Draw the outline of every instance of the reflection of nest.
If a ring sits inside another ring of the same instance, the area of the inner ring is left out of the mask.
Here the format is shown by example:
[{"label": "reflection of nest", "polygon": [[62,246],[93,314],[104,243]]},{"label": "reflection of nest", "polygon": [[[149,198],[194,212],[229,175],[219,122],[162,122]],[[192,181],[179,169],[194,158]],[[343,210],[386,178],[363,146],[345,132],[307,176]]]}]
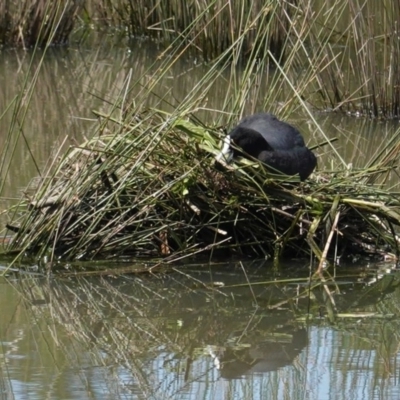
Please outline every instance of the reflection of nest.
[{"label": "reflection of nest", "polygon": [[230,346],[221,348],[213,347],[209,347],[210,353],[214,360],[216,367],[221,370],[221,376],[230,379],[251,373],[263,373],[273,371],[293,363],[293,361],[308,344],[308,335],[305,329],[298,330],[288,325],[281,334],[276,335],[275,340],[270,339],[264,342],[262,337],[258,338],[258,342],[247,345]]},{"label": "reflection of nest", "polygon": [[[189,378],[193,381],[203,379],[205,375],[221,376],[229,379],[250,373],[263,373],[276,370],[294,363],[308,343],[307,331],[297,323],[298,317],[305,316],[310,311],[318,316],[327,299],[318,300],[325,291],[319,286],[312,287],[313,293],[310,299],[305,287],[292,283],[272,283],[271,277],[265,277],[266,265],[256,271],[246,266],[249,280],[252,284],[252,296],[248,286],[236,284],[243,279],[231,273],[216,274],[226,285],[217,289],[209,284],[210,276],[203,271],[190,271],[187,266],[182,275],[173,274],[148,278],[101,278],[51,281],[20,279],[19,289],[31,304],[36,320],[57,321],[46,325],[67,357],[76,363],[77,353],[91,357],[95,365],[119,365],[136,386],[128,390],[148,391],[148,379],[167,379],[179,385],[186,383]],[[382,287],[386,292],[397,285],[394,280],[385,285],[350,291],[350,296],[339,296],[342,311],[349,310],[348,298],[352,303],[355,297],[361,297],[367,291],[369,304],[375,304],[378,299],[382,299]],[[380,324],[372,324],[367,319],[363,325],[358,319],[352,321],[346,320],[346,329],[356,329],[358,336],[371,337]],[[67,331],[69,335],[62,335],[62,328]],[[254,301],[260,306],[255,310]],[[256,279],[251,271],[259,275]],[[219,365],[219,372],[214,368]]]},{"label": "reflection of nest", "polygon": [[[47,312],[50,306],[52,315],[61,325],[68,326],[68,332],[81,341],[97,346],[114,354],[117,358],[136,357],[140,354],[145,358],[154,356],[153,349],[162,348],[174,353],[192,355],[210,344],[223,344],[229,339],[247,330],[246,340],[254,341],[275,333],[275,329],[268,317],[261,314],[249,320],[248,307],[252,308],[254,299],[249,296],[249,289],[244,287],[236,289],[233,297],[229,288],[227,296],[223,288],[215,289],[208,285],[209,277],[205,274],[206,281],[202,283],[202,277],[195,273],[196,279],[186,276],[158,278],[122,280],[112,280],[97,278],[92,280],[80,279],[79,283],[66,281],[46,285],[39,281],[33,287],[27,287],[22,279],[21,286],[32,304],[39,306],[34,308],[35,312]],[[264,305],[267,298],[274,297],[274,301],[287,301],[288,292],[282,293],[274,284],[254,290],[255,294]],[[281,317],[274,323],[287,324],[287,320],[293,320],[293,315],[289,313]],[[224,283],[228,284],[234,275],[228,274]],[[295,295],[295,288],[289,290]]]}]

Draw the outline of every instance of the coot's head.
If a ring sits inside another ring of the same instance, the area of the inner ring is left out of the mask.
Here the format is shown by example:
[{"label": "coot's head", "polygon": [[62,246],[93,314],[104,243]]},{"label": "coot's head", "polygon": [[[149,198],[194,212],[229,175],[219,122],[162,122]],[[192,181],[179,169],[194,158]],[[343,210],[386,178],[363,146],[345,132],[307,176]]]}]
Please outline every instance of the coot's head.
[{"label": "coot's head", "polygon": [[273,149],[259,132],[249,128],[239,126],[234,129],[224,138],[223,147],[221,151],[216,158],[217,161],[223,161],[227,163],[231,162],[233,158],[244,153],[258,159],[260,152],[273,151]]}]

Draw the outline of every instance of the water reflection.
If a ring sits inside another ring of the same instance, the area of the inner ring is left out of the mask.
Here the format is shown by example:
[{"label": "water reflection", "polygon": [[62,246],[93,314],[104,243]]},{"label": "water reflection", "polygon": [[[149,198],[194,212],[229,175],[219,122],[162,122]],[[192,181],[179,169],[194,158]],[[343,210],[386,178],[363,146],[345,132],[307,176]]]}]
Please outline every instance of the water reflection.
[{"label": "water reflection", "polygon": [[263,263],[235,264],[221,268],[202,266],[177,268],[174,273],[161,276],[141,276],[47,279],[30,277],[1,281],[0,339],[2,344],[1,368],[3,372],[3,391],[18,398],[68,398],[72,399],[113,398],[197,399],[232,398],[276,399],[291,398],[325,399],[350,397],[355,399],[398,398],[397,372],[399,337],[400,274],[393,270],[371,285],[370,278],[377,276],[373,270],[352,268],[351,273],[339,269],[335,282],[328,280],[325,286],[307,282],[309,271],[298,265],[290,265],[281,270],[273,270],[272,265]]},{"label": "water reflection", "polygon": [[[228,379],[234,379],[249,374],[271,372],[292,364],[295,359],[304,349],[308,343],[308,334],[307,330],[303,328],[297,329],[291,326],[279,326],[279,329],[273,331],[269,339],[262,335],[258,336],[244,346],[236,346],[227,344],[227,347],[209,346],[209,352],[213,359],[217,369],[221,371],[221,377]],[[235,339],[233,333],[229,340]]]}]

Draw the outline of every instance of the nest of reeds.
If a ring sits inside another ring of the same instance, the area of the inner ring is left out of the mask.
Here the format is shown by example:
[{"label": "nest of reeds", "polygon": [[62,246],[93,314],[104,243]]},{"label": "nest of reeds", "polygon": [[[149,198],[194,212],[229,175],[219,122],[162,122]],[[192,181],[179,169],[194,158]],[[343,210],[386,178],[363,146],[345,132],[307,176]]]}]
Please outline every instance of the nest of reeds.
[{"label": "nest of reeds", "polygon": [[219,148],[220,139],[218,133],[182,118],[153,111],[133,119],[129,124],[109,120],[102,124],[97,136],[78,147],[72,148],[42,180],[31,196],[27,195],[19,205],[8,228],[16,232],[7,250],[40,257],[51,255],[66,259],[88,259],[127,256],[163,257],[169,260],[176,259],[207,251],[216,254],[247,254],[258,257],[303,256],[313,253],[322,261],[330,254],[364,254],[383,255],[398,252],[398,240],[395,228],[400,225],[400,201],[396,195],[365,183],[389,169],[388,165],[361,171],[348,171],[320,174],[300,184],[299,179],[272,175],[260,163],[247,161],[225,167],[215,162],[214,156]]}]

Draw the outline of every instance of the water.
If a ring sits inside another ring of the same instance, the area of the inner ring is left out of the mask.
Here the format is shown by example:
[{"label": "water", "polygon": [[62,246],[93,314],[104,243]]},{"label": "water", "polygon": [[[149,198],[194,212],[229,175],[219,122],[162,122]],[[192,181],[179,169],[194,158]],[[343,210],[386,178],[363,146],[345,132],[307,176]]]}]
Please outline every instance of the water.
[{"label": "water", "polygon": [[[204,265],[178,267],[175,273],[164,276],[128,276],[93,278],[89,277],[48,279],[25,276],[1,281],[0,299],[2,306],[0,321],[2,392],[3,398],[32,399],[132,399],[225,399],[342,399],[348,396],[353,399],[395,399],[399,397],[398,371],[400,272],[362,267],[340,268],[336,270],[336,284],[328,283],[326,287],[314,286],[308,295],[308,269],[298,263],[290,263],[277,270],[265,261],[219,267]],[[328,289],[336,304],[338,317],[329,321],[329,303],[325,294]],[[370,284],[379,272],[381,277],[376,283]]]},{"label": "water", "polygon": [[[398,359],[399,273],[380,266],[342,267],[336,271],[336,285],[314,287],[310,296],[306,293],[309,271],[296,263],[291,263],[276,271],[272,265],[253,263],[245,266],[246,276],[240,265],[228,265],[219,269],[205,265],[194,267],[186,266],[167,276],[129,276],[96,278],[67,276],[49,279],[35,276],[9,277],[0,281],[0,342],[0,392],[3,399],[126,399],[130,398],[179,399],[285,399],[392,399],[399,398],[397,363]],[[138,44],[129,51],[101,45],[94,50],[62,49],[51,51],[44,57],[24,122],[14,127],[12,139],[3,155],[12,158],[9,171],[2,170],[3,187],[1,209],[11,206],[29,183],[45,169],[50,157],[90,135],[96,122],[91,109],[107,111],[105,100],[114,102],[131,73],[133,80],[142,75],[144,84],[160,54],[155,45]],[[383,122],[352,118],[337,114],[315,113],[315,117],[329,137],[337,137],[336,148],[347,163],[362,167],[398,129],[398,121]],[[25,76],[31,78],[40,61],[41,53],[34,58],[32,71],[27,72],[31,54],[4,50],[0,59],[0,110],[5,113],[0,122],[0,146],[6,148],[6,137],[11,123],[12,107],[6,110],[21,89]],[[210,67],[188,58],[176,64],[155,89],[160,96],[170,92],[171,99],[182,100]],[[322,139],[307,115],[296,114],[289,120],[302,130],[307,142],[314,145]],[[210,90],[207,109],[219,109],[226,95],[226,73]],[[337,163],[328,147],[318,151],[320,169],[335,167]],[[219,116],[210,111],[201,111],[200,118],[211,123]],[[330,312],[333,298],[340,316],[335,319]],[[249,110],[257,107],[249,98]],[[156,98],[150,98],[149,104],[156,104]],[[290,278],[291,282],[278,282]]]}]

